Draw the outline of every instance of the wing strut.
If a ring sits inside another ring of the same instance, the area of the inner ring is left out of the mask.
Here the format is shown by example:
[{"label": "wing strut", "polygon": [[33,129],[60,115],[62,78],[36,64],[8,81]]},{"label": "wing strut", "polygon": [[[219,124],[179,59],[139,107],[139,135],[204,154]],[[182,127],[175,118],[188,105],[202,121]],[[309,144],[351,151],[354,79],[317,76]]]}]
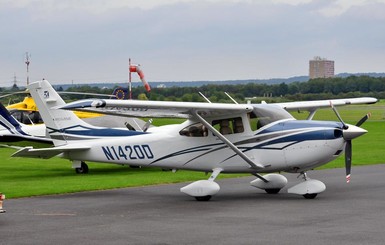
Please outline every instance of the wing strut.
[{"label": "wing strut", "polygon": [[318,109],[313,109],[311,110],[310,111],[310,112],[306,120],[312,120],[317,110]]},{"label": "wing strut", "polygon": [[251,168],[258,169],[263,169],[264,167],[263,165],[256,163],[255,163],[246,155],[240,150],[231,142],[225,137],[209,123],[197,113],[198,112],[194,110],[193,113],[194,116],[216,136],[231,149],[238,155],[248,163],[251,167]]}]

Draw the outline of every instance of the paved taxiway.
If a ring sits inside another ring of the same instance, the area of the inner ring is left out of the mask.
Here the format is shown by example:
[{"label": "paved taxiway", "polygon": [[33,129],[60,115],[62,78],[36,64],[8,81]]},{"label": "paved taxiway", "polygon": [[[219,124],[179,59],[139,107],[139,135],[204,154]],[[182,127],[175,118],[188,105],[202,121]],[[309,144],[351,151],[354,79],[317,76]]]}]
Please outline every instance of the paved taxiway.
[{"label": "paved taxiway", "polygon": [[[0,244],[350,244],[385,244],[385,165],[364,167],[354,167],[351,183],[345,184],[344,169],[313,171],[309,172],[309,177],[322,180],[328,189],[313,200],[307,200],[299,196],[285,193],[286,188],[279,195],[269,195],[248,185],[253,178],[245,178],[218,180],[222,190],[210,202],[198,202],[178,191],[184,184],[178,184],[113,190],[6,200],[4,204],[7,213],[0,215]],[[289,187],[297,182],[295,174],[285,174],[289,179]]]}]

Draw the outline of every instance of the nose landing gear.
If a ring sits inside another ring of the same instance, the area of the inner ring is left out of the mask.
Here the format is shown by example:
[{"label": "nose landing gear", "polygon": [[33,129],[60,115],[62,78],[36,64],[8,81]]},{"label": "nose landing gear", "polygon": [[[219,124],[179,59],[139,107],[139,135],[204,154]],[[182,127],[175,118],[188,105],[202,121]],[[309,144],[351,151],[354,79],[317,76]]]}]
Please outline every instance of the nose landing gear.
[{"label": "nose landing gear", "polygon": [[301,172],[300,177],[301,175],[304,181],[288,189],[288,193],[296,194],[301,195],[305,198],[308,199],[314,199],[317,195],[327,189],[324,183],[318,180],[308,178],[306,172]]}]

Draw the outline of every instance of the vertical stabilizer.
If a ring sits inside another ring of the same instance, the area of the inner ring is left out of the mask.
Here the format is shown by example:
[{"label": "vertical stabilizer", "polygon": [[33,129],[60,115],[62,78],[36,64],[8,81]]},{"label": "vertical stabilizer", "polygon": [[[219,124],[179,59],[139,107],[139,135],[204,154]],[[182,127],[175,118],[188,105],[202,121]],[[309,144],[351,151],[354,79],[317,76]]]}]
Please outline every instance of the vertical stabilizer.
[{"label": "vertical stabilizer", "polygon": [[25,133],[21,130],[21,126],[22,126],[14,117],[10,115],[9,111],[0,103],[0,129],[3,130],[7,130],[12,134],[21,134],[25,135]]},{"label": "vertical stabilizer", "polygon": [[58,146],[66,144],[68,139],[66,136],[65,131],[69,129],[73,129],[78,127],[83,128],[91,128],[93,127],[80,119],[71,111],[60,110],[51,108],[67,104],[65,102],[53,88],[47,80],[43,80],[37,82],[31,83],[28,87],[29,91],[34,99],[43,120],[46,126],[47,130],[55,145]]}]

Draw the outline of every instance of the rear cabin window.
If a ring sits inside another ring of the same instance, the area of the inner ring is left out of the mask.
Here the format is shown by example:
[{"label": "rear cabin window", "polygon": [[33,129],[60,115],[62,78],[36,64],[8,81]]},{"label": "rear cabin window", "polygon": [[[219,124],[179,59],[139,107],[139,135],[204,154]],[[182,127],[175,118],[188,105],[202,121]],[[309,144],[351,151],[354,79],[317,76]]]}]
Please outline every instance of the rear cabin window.
[{"label": "rear cabin window", "polygon": [[244,132],[244,128],[243,124],[242,119],[241,117],[237,117],[235,118],[224,119],[218,120],[214,120],[212,123],[213,127],[215,128],[223,135],[233,134],[240,133]]}]

